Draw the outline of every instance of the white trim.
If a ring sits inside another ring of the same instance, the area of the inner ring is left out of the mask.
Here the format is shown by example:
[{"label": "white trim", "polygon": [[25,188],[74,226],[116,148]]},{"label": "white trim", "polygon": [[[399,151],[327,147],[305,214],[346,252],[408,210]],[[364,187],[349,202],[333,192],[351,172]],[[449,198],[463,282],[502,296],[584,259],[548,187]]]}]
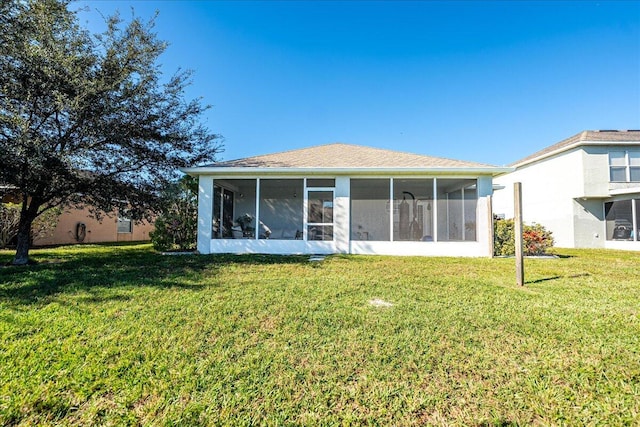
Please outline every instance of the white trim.
[{"label": "white trim", "polygon": [[394,242],[394,212],[395,208],[394,185],[394,178],[390,176],[389,181],[389,194],[388,198],[389,208],[389,223],[390,231],[389,229],[390,235],[389,242]]},{"label": "white trim", "polygon": [[632,228],[634,236],[634,241],[636,242],[639,240],[638,235],[639,230],[638,229],[638,225],[639,221],[638,220],[636,207],[637,203],[636,200],[638,199],[631,199],[632,219]]},{"label": "white trim", "polygon": [[350,254],[375,255],[414,256],[433,256],[456,257],[487,257],[485,248],[478,242],[473,241],[469,242],[435,242],[397,241],[393,242],[379,241],[357,241],[353,240],[350,245]]},{"label": "white trim", "polygon": [[521,167],[562,153],[583,146],[622,146],[640,144],[640,140],[636,141],[580,141],[580,140],[571,144],[541,155],[512,165],[511,169],[514,170]]},{"label": "white trim", "polygon": [[369,174],[373,175],[400,176],[420,174],[425,174],[448,175],[452,174],[473,175],[490,175],[494,176],[500,174],[514,171],[515,167],[410,167],[404,168],[382,167],[369,168],[365,167],[359,168],[302,168],[262,167],[258,168],[252,167],[225,167],[204,166],[200,167],[181,168],[180,170],[184,173],[195,176],[212,174],[234,176],[241,174],[245,174],[248,176],[260,176],[281,174],[285,176],[298,175],[304,176],[343,175],[357,176]]},{"label": "white trim", "polygon": [[437,202],[438,204],[437,183],[437,178],[433,178],[433,201],[432,208],[433,214],[432,237],[434,242],[438,242],[438,213],[438,209]]},{"label": "white trim", "polygon": [[609,240],[605,240],[604,244],[604,248],[607,249],[623,250],[632,251],[640,251],[640,241],[623,241]]},{"label": "white trim", "polygon": [[210,243],[210,253],[223,253],[246,254],[251,253],[272,254],[285,255],[308,254],[332,254],[337,252],[334,241],[315,241],[293,240],[279,240],[261,239],[257,240],[249,239],[212,239]]},{"label": "white trim", "polygon": [[256,198],[255,207],[256,225],[254,235],[254,240],[259,240],[260,230],[260,178],[256,178]]},{"label": "white trim", "polygon": [[[615,189],[610,190],[610,195],[614,196],[615,195],[622,195],[638,193],[640,194],[640,186],[636,187],[632,187]],[[605,197],[609,197],[607,196],[602,196]]]}]

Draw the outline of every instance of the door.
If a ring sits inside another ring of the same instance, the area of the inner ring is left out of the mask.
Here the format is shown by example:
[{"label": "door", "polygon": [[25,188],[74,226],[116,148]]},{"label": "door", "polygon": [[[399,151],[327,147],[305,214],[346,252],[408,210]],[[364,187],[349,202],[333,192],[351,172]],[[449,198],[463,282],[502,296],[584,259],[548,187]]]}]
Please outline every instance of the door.
[{"label": "door", "polygon": [[334,190],[308,190],[307,195],[307,220],[306,239],[309,241],[333,241],[334,237],[333,209],[334,205]]},{"label": "door", "polygon": [[214,189],[213,218],[213,238],[232,238],[231,229],[233,224],[234,206],[234,193],[227,189],[217,186]]}]

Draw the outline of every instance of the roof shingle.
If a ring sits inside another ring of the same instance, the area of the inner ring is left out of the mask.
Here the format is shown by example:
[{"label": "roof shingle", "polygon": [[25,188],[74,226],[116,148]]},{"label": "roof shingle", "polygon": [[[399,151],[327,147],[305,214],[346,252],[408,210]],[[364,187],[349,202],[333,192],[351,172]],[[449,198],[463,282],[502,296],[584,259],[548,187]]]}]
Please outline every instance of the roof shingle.
[{"label": "roof shingle", "polygon": [[536,160],[539,158],[543,158],[555,152],[560,152],[576,144],[592,142],[640,142],[640,130],[601,130],[589,131],[587,130],[572,136],[557,143],[532,154],[511,164],[510,166],[521,166]]},{"label": "roof shingle", "polygon": [[245,168],[249,167],[262,168],[411,168],[415,167],[434,168],[475,168],[494,167],[491,165],[408,153],[369,147],[340,143],[335,143],[300,149],[216,163],[203,167],[230,168]]}]

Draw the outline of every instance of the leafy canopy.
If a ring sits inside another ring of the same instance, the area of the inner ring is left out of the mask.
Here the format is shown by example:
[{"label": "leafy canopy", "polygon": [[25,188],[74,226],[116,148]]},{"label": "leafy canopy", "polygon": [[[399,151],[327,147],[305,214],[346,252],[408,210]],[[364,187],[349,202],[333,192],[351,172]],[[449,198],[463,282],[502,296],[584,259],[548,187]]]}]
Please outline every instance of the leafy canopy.
[{"label": "leafy canopy", "polygon": [[220,149],[219,138],[199,122],[207,108],[200,99],[186,100],[184,94],[191,81],[191,72],[178,70],[174,75],[164,77],[157,60],[167,47],[167,43],[158,39],[153,31],[154,21],[144,22],[134,16],[127,24],[118,15],[107,18],[107,29],[101,34],[90,34],[79,25],[76,12],[69,10],[69,0],[3,0],[0,4],[0,183],[15,187],[22,197],[21,225],[18,242],[37,215],[58,205],[91,206],[98,213],[111,211],[115,208],[126,208],[128,216],[134,219],[146,218],[159,207],[158,191],[175,177],[178,168],[213,161]]},{"label": "leafy canopy", "polygon": [[165,81],[157,61],[168,45],[153,33],[153,20],[146,23],[135,17],[126,25],[117,15],[107,19],[107,31],[93,36],[78,25],[76,13],[68,10],[68,0],[5,0],[0,8],[0,182],[17,187],[23,195],[49,207],[69,202],[89,204],[108,211],[117,205],[132,202],[130,214],[138,217],[153,206],[156,190],[175,175],[177,168],[213,160],[219,149],[217,138],[198,122],[206,108],[199,100],[184,100],[185,87],[190,83],[191,72],[179,71]]}]

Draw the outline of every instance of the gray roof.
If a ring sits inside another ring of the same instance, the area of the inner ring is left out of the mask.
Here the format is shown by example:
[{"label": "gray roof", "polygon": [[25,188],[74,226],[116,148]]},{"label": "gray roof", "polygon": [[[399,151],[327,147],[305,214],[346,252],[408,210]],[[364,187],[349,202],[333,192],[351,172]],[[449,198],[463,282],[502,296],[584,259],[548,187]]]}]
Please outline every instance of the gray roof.
[{"label": "gray roof", "polygon": [[552,154],[558,153],[570,148],[581,145],[587,145],[591,142],[600,144],[605,143],[640,143],[640,130],[587,130],[572,136],[555,144],[545,148],[513,163],[509,166],[520,166],[546,157]]},{"label": "gray roof", "polygon": [[408,153],[369,147],[340,143],[334,143],[301,149],[215,163],[204,167],[227,168],[367,168],[492,168],[495,166],[484,164]]}]

